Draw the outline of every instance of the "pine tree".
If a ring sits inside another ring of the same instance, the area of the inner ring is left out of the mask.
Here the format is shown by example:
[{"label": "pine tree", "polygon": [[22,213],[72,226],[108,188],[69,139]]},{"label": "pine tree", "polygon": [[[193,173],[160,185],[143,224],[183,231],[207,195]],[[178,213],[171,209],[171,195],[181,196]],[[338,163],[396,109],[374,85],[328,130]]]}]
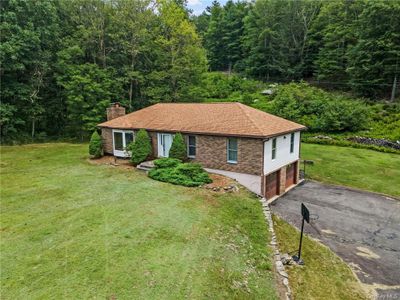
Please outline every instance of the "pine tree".
[{"label": "pine tree", "polygon": [[99,158],[103,155],[102,140],[100,136],[97,131],[94,131],[91,137],[89,145],[89,154],[94,158]]},{"label": "pine tree", "polygon": [[152,147],[151,143],[150,138],[146,130],[142,129],[140,129],[135,136],[135,140],[129,146],[128,144],[127,150],[132,152],[131,153],[131,162],[135,165],[139,164],[147,159],[152,152]]},{"label": "pine tree", "polygon": [[181,133],[177,133],[174,137],[169,153],[169,157],[179,159],[183,161],[187,159],[187,150],[186,145],[184,141],[183,137]]},{"label": "pine tree", "polygon": [[348,50],[348,55],[349,59],[346,71],[349,76],[349,83],[353,90],[360,95],[374,98],[384,96],[388,97],[392,94],[393,85],[398,78],[400,71],[400,2],[396,1],[367,1],[358,19],[355,23],[353,29],[357,42],[353,47]]}]

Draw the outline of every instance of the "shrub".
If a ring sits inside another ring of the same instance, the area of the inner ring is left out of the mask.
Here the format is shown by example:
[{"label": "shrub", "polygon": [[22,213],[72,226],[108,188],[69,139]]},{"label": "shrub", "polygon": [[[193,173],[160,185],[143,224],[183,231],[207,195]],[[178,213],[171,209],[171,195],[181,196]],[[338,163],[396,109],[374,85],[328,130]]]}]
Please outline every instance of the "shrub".
[{"label": "shrub", "polygon": [[171,168],[175,167],[182,162],[181,161],[181,160],[173,158],[161,158],[154,161],[154,164],[156,168]]},{"label": "shrub", "polygon": [[[149,171],[148,176],[153,179],[178,185],[181,185],[189,187],[193,187],[212,182],[208,174],[199,164],[191,163],[181,163],[176,159],[160,159],[155,161],[156,168]],[[160,165],[163,167],[158,167]],[[171,166],[175,164],[175,166]]]},{"label": "shrub", "polygon": [[352,131],[352,132],[360,130],[366,127],[370,119],[371,114],[366,103],[357,99],[349,99],[337,94],[327,92],[311,86],[303,82],[301,83],[292,83],[279,86],[276,93],[268,107],[269,112],[290,120],[304,124],[312,131],[335,132]]},{"label": "shrub", "polygon": [[152,152],[152,148],[150,138],[147,133],[144,129],[140,129],[142,130],[139,130],[135,137],[135,141],[128,145],[128,150],[132,152],[131,157],[131,162],[135,165],[136,165],[146,160],[151,153]]},{"label": "shrub", "polygon": [[174,135],[174,137],[169,153],[169,157],[179,159],[183,161],[187,159],[187,152],[186,145],[183,138],[182,134],[178,133]]},{"label": "shrub", "polygon": [[100,136],[97,131],[94,131],[91,137],[89,145],[89,154],[94,158],[100,158],[103,154],[102,144],[102,140]]}]

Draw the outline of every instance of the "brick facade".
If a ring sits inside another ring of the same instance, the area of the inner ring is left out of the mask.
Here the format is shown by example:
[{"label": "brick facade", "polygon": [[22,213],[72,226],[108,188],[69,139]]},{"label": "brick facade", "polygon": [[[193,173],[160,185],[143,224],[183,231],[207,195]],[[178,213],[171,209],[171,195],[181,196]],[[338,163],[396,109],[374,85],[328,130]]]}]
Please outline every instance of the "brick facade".
[{"label": "brick facade", "polygon": [[279,174],[280,174],[279,185],[279,195],[283,194],[285,192],[286,188],[286,172],[287,166],[285,166],[281,168]]},{"label": "brick facade", "polygon": [[236,164],[230,163],[227,162],[227,137],[200,135],[196,135],[196,157],[192,160],[199,163],[204,167],[213,169],[217,169],[241,173],[260,175],[262,174],[263,166],[263,143],[262,139],[244,138],[238,138],[238,160]]},{"label": "brick facade", "polygon": [[[235,164],[227,162],[227,137],[199,135],[196,135],[196,158],[190,160],[198,163],[204,167],[213,169],[217,169],[241,173],[261,175],[263,168],[263,142],[261,139],[243,138],[238,138],[238,162]],[[112,129],[106,128],[102,128],[102,132],[103,148],[105,153],[112,154],[113,152],[112,135]],[[151,139],[153,154],[151,158],[157,158],[158,154],[158,149],[157,132],[148,132]],[[185,141],[188,135],[184,135]]]},{"label": "brick facade", "polygon": [[103,145],[103,149],[104,153],[111,154],[113,154],[113,142],[112,133],[112,129],[108,128],[102,128],[101,130],[101,134]]},{"label": "brick facade", "polygon": [[152,153],[151,158],[157,158],[158,156],[158,148],[157,133],[155,132],[148,132],[151,139],[152,149]]}]

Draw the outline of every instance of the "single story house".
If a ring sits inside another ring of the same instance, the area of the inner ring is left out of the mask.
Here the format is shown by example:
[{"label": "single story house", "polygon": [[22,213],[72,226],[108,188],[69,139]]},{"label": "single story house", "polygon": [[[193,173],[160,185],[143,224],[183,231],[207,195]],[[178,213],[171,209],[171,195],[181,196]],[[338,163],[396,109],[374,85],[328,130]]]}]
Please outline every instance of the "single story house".
[{"label": "single story house", "polygon": [[168,157],[174,133],[181,132],[186,141],[188,159],[201,164],[206,170],[236,178],[243,176],[251,176],[254,180],[251,190],[267,198],[272,198],[283,193],[290,187],[298,183],[299,175],[300,132],[306,127],[288,120],[261,111],[242,104],[230,103],[159,103],[126,115],[125,110],[119,103],[114,103],[107,111],[107,121],[98,125],[101,129],[103,142],[104,152],[119,157],[124,157],[129,155],[124,149],[135,137],[135,133],[140,129],[145,129],[150,135],[153,150],[152,157]]}]

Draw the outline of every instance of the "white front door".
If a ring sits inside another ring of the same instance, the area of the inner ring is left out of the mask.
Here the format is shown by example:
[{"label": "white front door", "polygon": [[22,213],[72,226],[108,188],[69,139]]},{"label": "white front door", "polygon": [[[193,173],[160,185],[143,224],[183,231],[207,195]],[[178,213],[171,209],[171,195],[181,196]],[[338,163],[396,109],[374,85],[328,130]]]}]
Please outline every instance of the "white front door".
[{"label": "white front door", "polygon": [[133,141],[133,137],[134,137],[133,131],[125,130],[113,130],[113,155],[119,157],[128,157],[132,154],[130,152],[126,150],[126,147]]},{"label": "white front door", "polygon": [[158,136],[158,156],[161,157],[169,157],[169,152],[172,144],[173,136],[172,134],[159,133]]}]

